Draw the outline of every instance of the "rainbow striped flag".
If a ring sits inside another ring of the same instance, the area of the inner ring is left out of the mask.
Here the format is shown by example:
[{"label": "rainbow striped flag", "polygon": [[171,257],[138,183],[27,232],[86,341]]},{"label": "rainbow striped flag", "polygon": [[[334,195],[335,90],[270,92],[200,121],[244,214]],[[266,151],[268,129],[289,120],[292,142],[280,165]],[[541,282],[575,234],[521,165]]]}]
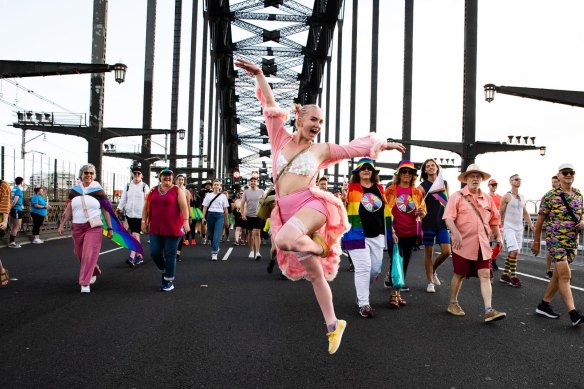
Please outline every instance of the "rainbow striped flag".
[{"label": "rainbow striped flag", "polygon": [[[108,200],[98,199],[104,208],[110,215],[110,219],[111,221],[113,234],[111,240],[120,246],[138,253],[143,254],[143,249],[140,242],[134,238],[131,234],[126,231],[122,224],[116,216],[114,211],[111,206]],[[103,235],[107,237],[107,225],[102,214],[103,230]]]},{"label": "rainbow striped flag", "polygon": [[448,196],[447,194],[445,181],[444,181],[441,173],[440,171],[436,179],[433,183],[428,192],[428,194],[431,194],[441,205],[445,207],[448,201]]}]

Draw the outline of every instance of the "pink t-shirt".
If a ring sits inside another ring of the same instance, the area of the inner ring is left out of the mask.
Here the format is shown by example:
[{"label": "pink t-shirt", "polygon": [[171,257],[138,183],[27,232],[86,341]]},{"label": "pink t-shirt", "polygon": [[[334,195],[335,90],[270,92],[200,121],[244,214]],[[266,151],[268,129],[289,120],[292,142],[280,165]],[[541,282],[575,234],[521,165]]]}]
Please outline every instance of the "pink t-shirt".
[{"label": "pink t-shirt", "polygon": [[398,237],[408,237],[417,235],[415,210],[416,208],[412,195],[412,187],[404,188],[398,185],[397,186],[397,194],[395,203],[392,210],[393,220],[393,227]]}]

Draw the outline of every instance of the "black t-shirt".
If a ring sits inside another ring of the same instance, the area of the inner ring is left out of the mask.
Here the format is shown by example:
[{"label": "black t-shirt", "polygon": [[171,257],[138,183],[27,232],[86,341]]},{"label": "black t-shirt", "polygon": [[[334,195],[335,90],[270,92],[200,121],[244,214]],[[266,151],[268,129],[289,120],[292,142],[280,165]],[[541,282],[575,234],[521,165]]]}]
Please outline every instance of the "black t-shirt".
[{"label": "black t-shirt", "polygon": [[359,209],[359,215],[361,219],[365,237],[372,238],[380,235],[385,234],[384,217],[384,206],[383,197],[376,183],[373,186],[369,188],[363,187],[362,188],[364,192]]},{"label": "black t-shirt", "polygon": [[[442,218],[444,213],[445,207],[441,205],[439,201],[431,194],[428,194],[428,192],[433,183],[429,181],[424,181],[420,184],[424,189],[426,195],[425,199],[427,214],[422,220],[422,230],[441,230],[447,228],[445,223]],[[445,182],[446,187],[448,187],[446,180]]]}]

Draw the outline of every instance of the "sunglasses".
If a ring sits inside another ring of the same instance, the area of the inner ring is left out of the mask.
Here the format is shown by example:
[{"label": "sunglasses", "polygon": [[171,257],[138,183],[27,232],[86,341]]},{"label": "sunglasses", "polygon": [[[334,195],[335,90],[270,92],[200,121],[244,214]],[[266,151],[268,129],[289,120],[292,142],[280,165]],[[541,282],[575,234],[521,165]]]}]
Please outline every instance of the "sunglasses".
[{"label": "sunglasses", "polygon": [[401,174],[405,174],[414,175],[416,174],[416,170],[410,169],[402,169],[398,172]]},{"label": "sunglasses", "polygon": [[134,174],[132,175],[141,175],[142,173],[137,171],[132,173]]},{"label": "sunglasses", "polygon": [[575,171],[573,170],[564,170],[560,172],[563,176],[567,176],[569,175],[573,176],[575,175]]},{"label": "sunglasses", "polygon": [[495,187],[499,186],[497,185],[499,184],[490,184],[490,186]]},{"label": "sunglasses", "polygon": [[374,171],[373,167],[365,165],[360,168],[360,171]]},{"label": "sunglasses", "polygon": [[84,171],[83,174],[86,175],[95,175],[95,172]]}]

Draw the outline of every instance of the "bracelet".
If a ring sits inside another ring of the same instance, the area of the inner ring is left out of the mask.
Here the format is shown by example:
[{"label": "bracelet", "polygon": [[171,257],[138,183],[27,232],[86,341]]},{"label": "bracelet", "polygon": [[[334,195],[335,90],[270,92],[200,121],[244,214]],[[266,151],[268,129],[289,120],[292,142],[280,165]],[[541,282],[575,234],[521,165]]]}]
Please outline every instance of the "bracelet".
[{"label": "bracelet", "polygon": [[112,227],[107,227],[107,231],[112,231]]}]

